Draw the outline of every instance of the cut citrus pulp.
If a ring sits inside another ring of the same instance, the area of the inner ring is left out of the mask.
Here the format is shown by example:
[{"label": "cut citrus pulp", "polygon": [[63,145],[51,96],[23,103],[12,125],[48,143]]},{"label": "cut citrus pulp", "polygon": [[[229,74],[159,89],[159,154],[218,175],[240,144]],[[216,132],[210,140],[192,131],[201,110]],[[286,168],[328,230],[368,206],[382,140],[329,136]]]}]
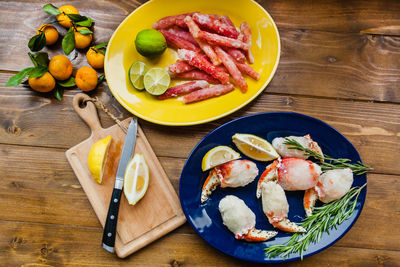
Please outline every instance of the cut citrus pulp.
[{"label": "cut citrus pulp", "polygon": [[202,160],[202,170],[205,171],[222,164],[230,161],[233,160],[240,158],[240,154],[235,151],[231,148],[227,146],[217,146],[206,153]]},{"label": "cut citrus pulp", "polygon": [[149,182],[149,170],[147,164],[143,155],[141,154],[135,154],[128,164],[125,172],[124,181],[124,193],[130,205],[135,205],[139,200],[143,198],[147,190]]},{"label": "cut citrus pulp", "polygon": [[232,136],[232,140],[240,151],[247,156],[252,159],[260,161],[270,161],[275,159],[279,157],[279,155],[270,143],[266,140],[257,136],[250,134],[238,134],[238,133]]},{"label": "cut citrus pulp", "polygon": [[170,76],[166,70],[165,69],[156,67],[157,68],[151,68],[144,76],[144,86],[147,92],[148,92],[153,95],[160,95],[164,93],[168,88],[170,84]]},{"label": "cut citrus pulp", "polygon": [[145,74],[146,74],[149,69],[149,68],[146,63],[145,63],[141,61],[135,61],[131,66],[129,70],[129,78],[132,84],[135,88],[139,90],[143,90],[145,88],[144,85],[143,79]]},{"label": "cut citrus pulp", "polygon": [[95,181],[100,184],[102,183],[102,179],[106,160],[106,158],[108,151],[112,138],[111,136],[107,136],[106,138],[100,140],[93,144],[89,152],[88,159],[88,165],[89,169],[92,174]]}]

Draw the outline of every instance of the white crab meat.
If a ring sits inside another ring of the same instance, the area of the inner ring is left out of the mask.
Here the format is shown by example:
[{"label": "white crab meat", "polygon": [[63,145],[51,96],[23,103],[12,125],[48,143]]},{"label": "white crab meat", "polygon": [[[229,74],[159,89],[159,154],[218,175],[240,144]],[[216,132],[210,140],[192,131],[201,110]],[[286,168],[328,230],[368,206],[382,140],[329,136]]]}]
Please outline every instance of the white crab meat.
[{"label": "white crab meat", "polygon": [[237,197],[232,195],[228,195],[221,200],[219,204],[219,210],[221,214],[224,225],[234,234],[236,239],[244,239],[248,241],[264,241],[273,237],[278,233],[275,231],[269,231],[259,230],[255,229],[256,218],[254,213],[251,210],[244,202],[244,201]]},{"label": "white crab meat", "polygon": [[287,191],[306,190],[315,187],[318,181],[321,171],[320,166],[310,161],[298,158],[284,158],[276,160],[268,166],[261,176],[258,183],[257,192],[257,197],[260,197],[261,193],[261,187],[263,182],[272,181],[276,181],[283,189]]},{"label": "white crab meat", "polygon": [[287,232],[307,232],[304,228],[294,223],[287,219],[289,211],[289,207],[285,193],[282,187],[277,183],[273,181],[269,181],[262,184],[262,204],[263,210],[267,217],[269,221],[274,227]]},{"label": "white crab meat", "polygon": [[318,182],[316,186],[306,191],[304,197],[304,206],[307,216],[312,216],[312,211],[316,201],[319,199],[324,203],[328,203],[341,198],[349,191],[353,182],[353,172],[349,167],[344,169],[338,169],[330,170],[326,172],[321,175]]},{"label": "white crab meat", "polygon": [[234,160],[223,164],[216,167],[211,170],[203,186],[201,196],[201,203],[205,202],[211,194],[217,187],[219,184],[222,188],[229,187],[237,187],[244,186],[254,181],[259,172],[257,167],[255,163],[249,160]]},{"label": "white crab meat", "polygon": [[309,149],[323,156],[322,150],[321,149],[317,142],[315,142],[311,139],[310,135],[307,135],[303,136],[296,136],[280,137],[274,138],[272,142],[272,146],[276,149],[279,155],[284,158],[291,157],[306,159],[309,157],[303,151],[295,149],[290,149],[288,145],[285,144],[286,138],[291,139],[298,142],[298,143],[304,147]]}]

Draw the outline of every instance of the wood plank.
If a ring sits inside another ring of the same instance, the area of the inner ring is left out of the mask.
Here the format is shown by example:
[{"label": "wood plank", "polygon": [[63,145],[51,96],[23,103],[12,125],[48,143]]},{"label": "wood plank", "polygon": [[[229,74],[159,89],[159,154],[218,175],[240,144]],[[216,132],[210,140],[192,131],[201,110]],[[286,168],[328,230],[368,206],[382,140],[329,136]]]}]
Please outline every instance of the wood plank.
[{"label": "wood plank", "polygon": [[[377,7],[375,3],[365,2],[351,3],[344,7],[336,3],[320,1],[309,5],[300,4],[296,2],[260,1],[274,16],[276,13],[282,42],[282,56],[276,75],[268,89],[271,92],[382,101],[400,102],[400,94],[397,89],[397,85],[400,79],[400,54],[396,52],[400,46],[400,38],[391,36],[374,36],[355,33],[343,26],[342,32],[338,31],[338,24],[349,22],[341,16],[348,16],[351,21],[357,16],[357,21],[364,19],[363,27],[378,26],[383,23],[391,23],[387,15],[386,5],[395,10],[400,8],[399,4],[388,3]],[[0,18],[8,19],[0,27],[3,33],[0,39],[0,69],[16,71],[31,65],[27,52],[29,50],[26,45],[34,30],[30,25],[41,25],[43,21],[48,21],[52,18],[39,9],[43,2],[35,3],[16,2],[12,7],[4,2],[0,2]],[[96,42],[100,43],[108,40],[116,26],[141,2],[135,2],[131,5],[122,7],[112,3],[87,1],[75,4],[82,14],[85,14],[96,20],[95,32]],[[87,65],[85,55],[79,52],[70,56],[76,69],[82,66]],[[29,23],[20,23],[21,11],[20,5],[24,5],[24,11],[22,15],[29,10]],[[59,45],[47,50],[52,55],[62,53]],[[289,28],[287,22],[288,18],[296,18],[300,21],[294,22]],[[327,11],[323,12],[309,8],[315,5]],[[386,16],[384,21],[367,15]],[[317,27],[322,22],[326,24],[321,27]],[[9,25],[19,25],[17,29]],[[10,47],[13,57],[9,57]],[[326,16],[328,12],[336,15]],[[107,9],[107,15],[102,11]],[[66,32],[61,27],[60,32]],[[307,25],[311,22],[316,24]]]},{"label": "wood plank", "polygon": [[[373,166],[376,172],[385,173],[400,174],[400,165],[396,163],[400,155],[400,110],[397,104],[350,101],[296,96],[271,95],[267,90],[249,105],[234,114],[214,122],[196,126],[186,127],[165,127],[142,121],[140,123],[157,156],[169,156],[186,158],[195,145],[210,131],[216,127],[232,119],[249,114],[281,110],[297,112],[312,116],[327,122],[340,131],[355,145],[365,162]],[[61,103],[52,98],[44,98],[28,89],[23,87],[7,88],[2,87],[0,91],[0,123],[1,127],[0,136],[0,143],[69,148],[88,137],[90,133],[88,128],[72,109],[72,98],[79,90],[72,90],[66,91],[64,99]],[[117,117],[122,118],[128,116],[128,112],[122,108],[110,94],[100,90],[95,93]],[[115,123],[101,110],[99,114],[104,127],[110,126]],[[179,149],[174,149],[170,142],[164,142],[167,136],[179,145]],[[0,74],[4,78],[9,74]]]},{"label": "wood plank", "polygon": [[[127,258],[122,260],[107,252],[101,248],[101,229],[63,226],[9,221],[0,221],[0,257],[4,266],[19,266],[33,264],[38,264],[59,266],[65,264],[83,266],[107,266],[116,264],[126,266],[240,266],[264,266],[260,264],[252,264],[232,258],[218,251],[207,244],[194,234],[180,234],[173,232]],[[400,251],[375,250],[335,246],[318,254],[301,261],[287,263],[285,266],[313,266],[317,264],[321,266],[396,266],[400,259]]]},{"label": "wood plank", "polygon": [[[79,183],[69,166],[62,150],[46,148],[34,148],[22,146],[0,145],[0,158],[5,159],[0,162],[0,171],[3,175],[0,181],[0,210],[4,211],[0,215],[0,220],[11,220],[31,222],[81,226],[94,227],[100,227],[98,220]],[[400,191],[400,176],[375,174],[370,174],[368,178],[368,184],[367,199],[362,214],[353,228],[340,242],[341,246],[375,249],[400,250],[400,244],[396,235],[391,235],[392,229],[400,229],[400,203],[395,193]],[[178,187],[179,178],[185,159],[166,157],[161,157],[160,160],[176,191]],[[177,231],[181,234],[193,234],[194,232],[189,225],[185,225]],[[370,225],[374,225],[374,231],[370,230]],[[25,155],[25,160],[21,160],[21,155]],[[13,169],[8,168],[13,165]]]}]

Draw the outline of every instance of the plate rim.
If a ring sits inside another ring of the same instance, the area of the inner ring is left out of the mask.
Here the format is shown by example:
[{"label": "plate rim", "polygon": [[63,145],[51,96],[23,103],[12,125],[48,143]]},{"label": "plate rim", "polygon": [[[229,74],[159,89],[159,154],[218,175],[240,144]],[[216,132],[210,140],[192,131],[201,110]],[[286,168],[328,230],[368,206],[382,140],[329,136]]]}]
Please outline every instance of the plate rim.
[{"label": "plate rim", "polygon": [[[272,17],[267,10],[254,0],[247,0],[252,2],[262,10],[272,23],[275,32],[276,32],[278,48],[277,51],[276,61],[273,68],[271,73],[266,81],[254,95],[240,105],[226,112],[219,115],[208,118],[203,120],[187,122],[181,122],[177,123],[171,122],[165,122],[161,120],[154,119],[143,115],[136,111],[130,108],[114,91],[110,85],[107,78],[107,65],[108,60],[105,60],[104,68],[104,72],[106,79],[107,85],[113,96],[125,109],[134,115],[142,119],[156,124],[168,126],[189,126],[202,124],[216,120],[222,118],[239,110],[245,106],[250,103],[258,96],[263,92],[264,92],[274,76],[278,67],[280,61],[281,51],[281,44],[280,35],[277,27],[275,22]],[[115,30],[110,38],[108,43],[111,44],[116,34],[122,25],[125,24],[128,19],[136,13],[136,12],[150,3],[158,0],[151,0],[143,4],[138,7],[127,16],[118,26]],[[105,59],[107,59],[110,47],[112,46],[108,45],[106,50]]]},{"label": "plate rim", "polygon": [[[295,112],[281,111],[276,111],[272,112],[263,112],[251,114],[236,118],[221,125],[205,135],[196,145],[192,150],[183,166],[179,182],[179,197],[183,213],[185,214],[187,221],[196,233],[199,236],[209,245],[226,255],[242,260],[250,262],[263,263],[279,263],[295,261],[300,259],[300,256],[295,257],[288,259],[284,259],[272,261],[266,260],[249,259],[230,254],[229,254],[220,248],[215,246],[212,244],[202,236],[189,218],[187,211],[182,204],[181,194],[182,186],[182,179],[183,171],[186,167],[188,163],[188,160],[201,144],[207,137],[225,126],[235,122],[241,120],[251,117],[257,116],[272,115],[281,115],[288,116],[288,115],[300,117],[307,119],[316,121],[320,123],[326,127],[330,128],[346,140],[354,150],[359,158],[361,163],[363,162],[357,150],[354,146],[342,133],[332,126],[325,122],[319,119],[303,114]],[[326,246],[317,250],[306,255],[303,255],[303,259],[309,257],[329,248],[332,246],[345,236],[348,231],[352,228],[357,221],[362,212],[367,196],[367,191],[368,187],[367,180],[367,174],[363,174],[366,180],[366,185],[363,191],[365,196],[363,200],[360,204],[359,212],[355,216],[354,221],[333,241]]]}]

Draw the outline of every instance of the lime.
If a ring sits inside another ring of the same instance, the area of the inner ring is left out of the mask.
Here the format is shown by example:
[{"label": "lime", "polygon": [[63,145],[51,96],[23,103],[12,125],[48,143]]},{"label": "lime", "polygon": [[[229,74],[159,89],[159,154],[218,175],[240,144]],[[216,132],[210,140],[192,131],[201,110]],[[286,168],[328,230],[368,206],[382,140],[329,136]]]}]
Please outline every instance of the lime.
[{"label": "lime", "polygon": [[147,190],[149,183],[149,169],[144,157],[142,154],[135,154],[128,164],[125,174],[124,179],[124,193],[130,205],[135,205],[145,194]]},{"label": "lime", "polygon": [[237,133],[232,136],[232,140],[240,151],[247,156],[253,159],[260,161],[268,161],[273,160],[279,157],[279,155],[270,143],[266,140],[260,137],[250,134],[241,134]]},{"label": "lime", "polygon": [[132,84],[135,88],[139,90],[143,90],[144,89],[144,85],[143,78],[145,74],[149,69],[149,67],[144,62],[140,61],[135,61],[131,66],[129,70],[129,78]]},{"label": "lime", "polygon": [[155,67],[157,68],[152,68],[149,70],[147,72],[144,76],[144,86],[147,92],[148,92],[153,95],[160,95],[164,93],[168,88],[170,84],[170,77],[168,73],[165,69]]},{"label": "lime", "polygon": [[205,171],[232,160],[238,159],[240,158],[240,154],[235,151],[231,148],[227,146],[218,146],[214,148],[209,150],[205,155],[202,160],[202,170]]},{"label": "lime", "polygon": [[160,55],[163,53],[167,46],[165,37],[158,31],[153,29],[146,29],[139,32],[136,37],[135,43],[137,51],[143,56],[152,58]]}]

